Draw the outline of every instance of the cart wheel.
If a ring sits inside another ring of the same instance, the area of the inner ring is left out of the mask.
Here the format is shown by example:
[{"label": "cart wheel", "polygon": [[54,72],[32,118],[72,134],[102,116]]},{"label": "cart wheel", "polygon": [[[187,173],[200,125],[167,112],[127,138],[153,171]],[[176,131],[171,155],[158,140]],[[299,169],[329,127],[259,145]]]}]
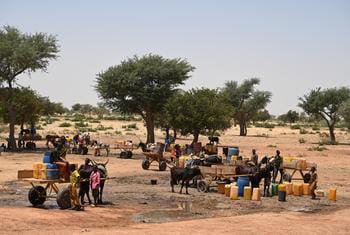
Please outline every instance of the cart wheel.
[{"label": "cart wheel", "polygon": [[122,151],[120,154],[120,158],[124,159],[128,158],[128,154],[127,151]]},{"label": "cart wheel", "polygon": [[207,181],[205,180],[200,180],[199,182],[198,180],[197,187],[198,192],[208,192],[209,190],[209,185]]},{"label": "cart wheel", "polygon": [[161,171],[165,171],[167,166],[165,161],[160,161],[159,164],[159,170]]},{"label": "cart wheel", "polygon": [[286,171],[283,175],[282,179],[284,180],[282,181],[291,182],[292,178],[290,174],[287,172]]},{"label": "cart wheel", "polygon": [[58,205],[61,209],[67,209],[71,207],[71,204],[70,191],[68,187],[64,187],[58,192],[56,200]]},{"label": "cart wheel", "polygon": [[199,175],[195,176],[192,180],[192,187],[196,187],[195,188],[197,187],[197,183],[201,180],[203,179],[202,175]]},{"label": "cart wheel", "polygon": [[88,151],[88,148],[84,146],[83,148],[82,146],[82,155],[87,155]]},{"label": "cart wheel", "polygon": [[309,183],[311,179],[311,177],[310,173],[306,173],[303,178],[304,182],[305,183]]},{"label": "cart wheel", "polygon": [[144,159],[142,162],[142,168],[145,170],[149,169],[150,165],[150,163],[148,159]]},{"label": "cart wheel", "polygon": [[47,196],[45,188],[41,186],[35,186],[35,187],[30,189],[28,194],[28,198],[30,202],[33,206],[35,206],[43,204],[46,200],[46,196]]},{"label": "cart wheel", "polygon": [[132,151],[127,151],[127,157],[128,159],[132,158],[133,154]]}]

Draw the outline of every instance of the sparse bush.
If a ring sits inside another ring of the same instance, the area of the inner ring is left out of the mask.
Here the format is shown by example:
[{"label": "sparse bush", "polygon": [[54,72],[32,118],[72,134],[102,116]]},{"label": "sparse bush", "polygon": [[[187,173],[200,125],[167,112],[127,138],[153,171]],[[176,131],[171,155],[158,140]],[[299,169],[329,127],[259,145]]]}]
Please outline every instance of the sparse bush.
[{"label": "sparse bush", "polygon": [[125,135],[137,135],[134,133],[130,132],[126,132]]},{"label": "sparse bush", "polygon": [[296,125],[291,125],[290,128],[294,130],[295,129],[299,129],[302,127],[298,124],[294,124]]},{"label": "sparse bush", "polygon": [[[41,125],[37,125],[36,128],[38,130],[43,130],[44,129]],[[1,129],[0,131],[1,133]]]},{"label": "sparse bush", "polygon": [[325,147],[321,146],[315,146],[317,147],[313,147],[306,149],[309,151],[320,151],[329,150]]},{"label": "sparse bush", "polygon": [[126,126],[131,129],[136,129],[137,128],[137,124],[135,123],[133,123]]},{"label": "sparse bush", "polygon": [[277,145],[275,145],[269,144],[271,145],[267,145],[267,147],[273,148],[277,148]]},{"label": "sparse bush", "polygon": [[59,123],[59,127],[71,127],[72,125],[72,124],[68,122],[64,122],[60,124]]},{"label": "sparse bush", "polygon": [[271,129],[275,127],[275,125],[270,123],[255,123],[254,126],[258,128],[266,128]]},{"label": "sparse bush", "polygon": [[123,130],[124,129],[128,127],[126,125],[122,125]]},{"label": "sparse bush", "polygon": [[316,126],[312,126],[312,130],[315,131],[319,131],[320,129],[320,127],[315,125]]},{"label": "sparse bush", "polygon": [[116,129],[115,134],[120,135],[122,134],[122,132],[118,130],[117,131]]},{"label": "sparse bush", "polygon": [[306,143],[306,140],[303,138],[299,138],[299,143],[301,144]]},{"label": "sparse bush", "polygon": [[308,134],[308,131],[303,128],[301,128],[300,130],[299,128],[299,133],[302,134]]},{"label": "sparse bush", "polygon": [[321,138],[319,142],[319,144],[320,146],[325,145],[337,145],[338,143],[337,141],[333,141],[329,138]]},{"label": "sparse bush", "polygon": [[75,128],[87,127],[88,125],[88,124],[81,121],[82,122],[79,122],[75,123]]},{"label": "sparse bush", "polygon": [[97,130],[101,131],[110,130],[108,129],[112,129],[114,128],[110,126],[106,127],[102,125],[98,125],[96,128]]}]

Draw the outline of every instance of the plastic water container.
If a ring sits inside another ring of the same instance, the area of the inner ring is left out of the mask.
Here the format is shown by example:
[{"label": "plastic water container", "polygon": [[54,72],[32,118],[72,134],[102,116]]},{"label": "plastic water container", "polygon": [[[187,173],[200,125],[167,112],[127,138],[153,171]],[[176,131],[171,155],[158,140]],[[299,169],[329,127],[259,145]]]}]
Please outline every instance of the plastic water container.
[{"label": "plastic water container", "polygon": [[289,195],[293,194],[293,184],[291,183],[285,183],[286,187],[286,191],[287,195]]},{"label": "plastic water container", "polygon": [[328,199],[332,201],[336,201],[336,188],[330,188],[328,195]]},{"label": "plastic water container", "polygon": [[34,163],[33,166],[33,178],[39,179],[40,177],[41,179],[41,171],[43,168],[43,163],[37,162],[38,163]]},{"label": "plastic water container", "polygon": [[252,200],[255,201],[260,201],[261,199],[261,195],[260,188],[253,188]]},{"label": "plastic water container", "polygon": [[225,189],[225,196],[230,197],[231,188],[231,184],[226,184],[225,187],[224,191]]},{"label": "plastic water container", "polygon": [[232,185],[231,183],[230,198],[233,200],[237,200],[238,198],[238,187],[236,185]]},{"label": "plastic water container", "polygon": [[225,194],[225,184],[227,183],[223,182],[217,182],[218,186],[218,193],[223,194]]},{"label": "plastic water container", "polygon": [[308,183],[304,183],[302,184],[303,186],[303,195],[310,195],[311,194],[310,189],[310,184]]},{"label": "plastic water container", "polygon": [[238,177],[237,183],[238,187],[238,195],[242,197],[244,194],[244,188],[245,186],[249,186],[249,181],[250,183],[249,177],[245,176],[240,176],[242,177]]},{"label": "plastic water container", "polygon": [[273,183],[271,184],[272,192],[272,196],[274,196],[278,195],[278,184]]},{"label": "plastic water container", "polygon": [[281,191],[286,192],[286,185],[284,184],[279,184],[278,187],[278,191]]},{"label": "plastic water container", "polygon": [[245,186],[244,189],[244,197],[243,195],[244,200],[251,200],[252,192],[252,190],[250,186]]},{"label": "plastic water container", "polygon": [[302,184],[293,184],[293,195],[296,196],[301,196],[303,193],[303,188]]},{"label": "plastic water container", "polygon": [[231,161],[233,155],[234,156],[238,156],[239,154],[239,149],[236,147],[231,147],[233,148],[228,148],[227,159],[229,161]]},{"label": "plastic water container", "polygon": [[286,200],[286,191],[278,191],[278,201],[285,202]]}]

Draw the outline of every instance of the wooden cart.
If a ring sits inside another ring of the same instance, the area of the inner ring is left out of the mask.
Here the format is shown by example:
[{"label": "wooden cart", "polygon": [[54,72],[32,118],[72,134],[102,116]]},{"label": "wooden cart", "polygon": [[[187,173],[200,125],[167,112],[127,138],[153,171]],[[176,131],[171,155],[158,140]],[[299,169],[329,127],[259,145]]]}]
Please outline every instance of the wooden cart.
[{"label": "wooden cart", "polygon": [[[283,181],[291,182],[293,180],[301,180],[305,182],[303,183],[307,183],[309,182],[311,177],[310,173],[311,167],[315,167],[317,170],[317,165],[316,163],[306,162],[306,164],[304,165],[294,164],[296,165],[284,164],[283,167],[284,172],[283,175]],[[300,173],[298,174],[302,177],[300,178],[296,178],[296,173]]]},{"label": "wooden cart", "polygon": [[211,186],[212,187],[217,187],[217,182],[221,181],[225,181],[228,183],[232,181],[234,179],[240,176],[251,176],[249,175],[237,175],[236,172],[236,166],[230,165],[214,165],[210,167],[203,166],[199,166],[202,175],[197,178],[197,188],[199,192],[208,192]]},{"label": "wooden cart", "polygon": [[109,149],[113,149],[121,151],[120,152],[119,154],[120,158],[127,159],[128,159],[132,158],[133,152],[131,152],[139,147],[133,144],[127,144],[123,141],[119,141],[113,146],[109,147]]},{"label": "wooden cart", "polygon": [[58,184],[66,184],[70,182],[61,179],[55,180],[40,179],[30,178],[23,178],[19,180],[21,180],[30,183],[32,187],[28,193],[28,198],[31,204],[34,206],[42,205],[47,199],[54,198],[61,209],[67,209],[71,207],[70,191],[69,190],[68,185],[66,185],[59,190]]},{"label": "wooden cart", "polygon": [[145,170],[149,169],[150,165],[154,162],[157,162],[159,166],[159,170],[161,171],[165,171],[167,166],[167,162],[169,162],[164,158],[163,153],[155,152],[143,152],[144,156],[145,154],[145,158],[142,162],[142,168]]}]

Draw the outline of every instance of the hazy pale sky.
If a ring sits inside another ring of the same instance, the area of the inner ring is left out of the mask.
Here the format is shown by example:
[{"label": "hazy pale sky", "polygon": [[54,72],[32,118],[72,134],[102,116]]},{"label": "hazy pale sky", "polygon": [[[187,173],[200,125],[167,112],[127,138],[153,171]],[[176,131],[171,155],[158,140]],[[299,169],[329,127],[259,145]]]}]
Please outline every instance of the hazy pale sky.
[{"label": "hazy pale sky", "polygon": [[257,76],[261,81],[259,89],[272,91],[273,97],[267,109],[274,114],[280,114],[296,107],[298,98],[313,88],[318,87],[350,86],[350,1],[345,0],[313,1],[296,0],[284,1],[217,1],[191,0],[177,1],[153,0],[135,1],[131,0],[119,1],[46,1],[40,0],[32,1],[0,0],[0,25],[9,25],[17,27],[24,32],[46,32],[57,36],[60,46],[59,58],[51,63],[47,73],[33,73],[30,78],[26,75],[22,78],[20,84],[29,85],[54,101],[64,103],[67,107],[77,102],[96,104],[99,100],[94,88],[96,74],[128,57],[150,53],[158,54],[170,58],[178,57],[185,58],[196,68],[191,79],[186,82],[185,89],[202,86],[212,88],[222,87],[227,80],[241,80]]}]

